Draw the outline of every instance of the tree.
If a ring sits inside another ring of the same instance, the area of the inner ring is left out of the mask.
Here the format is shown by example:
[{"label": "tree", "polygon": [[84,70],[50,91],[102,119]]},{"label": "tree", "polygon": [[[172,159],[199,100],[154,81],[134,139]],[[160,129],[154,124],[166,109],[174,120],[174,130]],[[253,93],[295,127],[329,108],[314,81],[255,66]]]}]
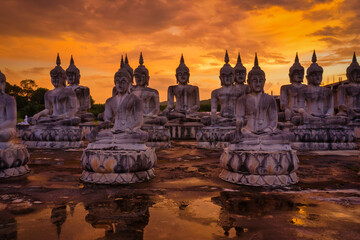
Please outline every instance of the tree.
[{"label": "tree", "polygon": [[25,80],[23,80],[20,82],[20,86],[22,89],[22,95],[26,97],[29,101],[34,91],[34,88],[38,87],[34,80],[28,79]]}]

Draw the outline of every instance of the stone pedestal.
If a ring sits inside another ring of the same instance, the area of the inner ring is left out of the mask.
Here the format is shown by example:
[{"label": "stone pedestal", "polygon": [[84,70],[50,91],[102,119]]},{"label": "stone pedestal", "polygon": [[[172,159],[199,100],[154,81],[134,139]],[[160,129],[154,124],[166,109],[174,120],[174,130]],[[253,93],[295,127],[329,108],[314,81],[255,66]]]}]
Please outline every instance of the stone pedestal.
[{"label": "stone pedestal", "polygon": [[171,139],[176,139],[180,140],[189,139],[195,139],[197,131],[203,127],[204,126],[202,123],[198,122],[191,122],[175,123],[169,122],[164,126],[169,129],[170,133]]},{"label": "stone pedestal", "polygon": [[30,172],[30,170],[26,163],[30,160],[30,156],[25,146],[20,144],[15,144],[11,142],[5,143],[0,143],[0,179],[13,177],[20,176],[26,174]]},{"label": "stone pedestal", "polygon": [[93,130],[95,126],[96,126],[94,122],[83,122],[85,123],[80,123],[79,126],[81,129],[82,139],[85,139],[85,135],[90,132],[91,132],[92,128]]},{"label": "stone pedestal", "polygon": [[357,148],[355,132],[355,128],[350,126],[330,125],[301,125],[303,126],[298,126],[291,131],[295,134],[295,141],[291,145],[293,149],[300,150],[308,151],[319,150],[356,150]]},{"label": "stone pedestal", "polygon": [[147,132],[148,134],[148,141],[146,142],[146,146],[156,148],[168,148],[171,146],[170,141],[170,133],[169,129],[165,128],[164,126],[158,125],[143,125],[141,129]]},{"label": "stone pedestal", "polygon": [[86,149],[85,149],[81,158],[81,162],[83,171],[81,178],[82,181],[90,183],[105,184],[127,184],[141,182],[148,180],[155,177],[155,173],[153,168],[156,163],[157,159],[154,149],[148,147],[143,144],[124,144],[126,143],[119,144],[103,143],[99,142],[90,143]]},{"label": "stone pedestal", "polygon": [[274,187],[279,186],[285,186],[297,183],[298,179],[296,173],[299,163],[296,153],[288,143],[277,143],[274,141],[263,142],[259,141],[256,145],[254,142],[248,142],[244,141],[236,144],[230,144],[228,148],[225,149],[220,158],[220,164],[223,169],[219,177],[225,181],[237,184],[256,186],[270,186]]},{"label": "stone pedestal", "polygon": [[198,130],[196,135],[196,139],[198,142],[198,146],[199,148],[212,149],[222,149],[228,146],[229,142],[225,138],[226,134],[237,129],[236,128],[235,126],[224,127],[216,126],[208,126],[202,128]]},{"label": "stone pedestal", "polygon": [[56,149],[76,148],[80,148],[84,146],[84,143],[81,141],[82,137],[82,131],[80,127],[74,126],[56,126],[38,125],[34,125],[25,130],[24,131],[21,137],[28,148],[37,149],[47,148]]}]

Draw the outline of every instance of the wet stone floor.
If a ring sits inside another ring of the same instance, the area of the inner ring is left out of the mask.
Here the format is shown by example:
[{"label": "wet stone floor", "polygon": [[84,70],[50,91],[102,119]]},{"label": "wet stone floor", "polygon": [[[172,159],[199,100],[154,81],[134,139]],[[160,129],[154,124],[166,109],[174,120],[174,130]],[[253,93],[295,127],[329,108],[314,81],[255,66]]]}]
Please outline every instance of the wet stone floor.
[{"label": "wet stone floor", "polygon": [[328,152],[299,152],[300,166],[298,173],[300,182],[294,186],[278,188],[249,187],[236,185],[222,181],[218,176],[220,172],[219,161],[221,151],[196,149],[196,142],[172,142],[173,148],[157,150],[156,178],[149,182],[125,186],[107,186],[89,185],[79,182],[81,171],[80,164],[81,150],[57,151],[31,151],[30,176],[0,182],[0,239],[172,239],[353,239],[360,239],[360,164],[358,151]]}]

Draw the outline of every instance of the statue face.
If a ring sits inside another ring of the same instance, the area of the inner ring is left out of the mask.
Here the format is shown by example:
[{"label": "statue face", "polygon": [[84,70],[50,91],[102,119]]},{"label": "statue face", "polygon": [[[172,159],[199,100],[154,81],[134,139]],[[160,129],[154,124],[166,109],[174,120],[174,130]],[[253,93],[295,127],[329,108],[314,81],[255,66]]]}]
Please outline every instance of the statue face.
[{"label": "statue face", "polygon": [[119,76],[121,77],[116,77],[115,82],[116,91],[121,94],[125,94],[128,91],[130,84],[129,80],[125,77],[127,76]]},{"label": "statue face", "polygon": [[250,80],[249,83],[249,85],[251,89],[251,91],[256,93],[263,92],[264,88],[265,81],[265,77],[261,75],[253,75]]},{"label": "statue face", "polygon": [[0,93],[5,93],[6,81],[0,80]]},{"label": "statue face", "polygon": [[292,75],[290,77],[290,82],[293,83],[298,83],[298,84],[303,82],[304,74],[304,72],[300,71],[294,71]]},{"label": "statue face", "polygon": [[246,72],[244,71],[235,71],[235,82],[239,84],[244,84],[246,77]]},{"label": "statue face", "polygon": [[322,78],[322,73],[320,72],[314,72],[309,75],[307,75],[308,82],[310,85],[319,86],[321,84]]},{"label": "statue face", "polygon": [[75,84],[76,84],[77,80],[76,82],[76,73],[69,73],[68,75],[67,73],[67,78],[68,82],[70,85]]},{"label": "statue face", "polygon": [[232,85],[234,81],[234,77],[233,73],[229,72],[230,73],[223,73],[220,75],[221,85],[225,86],[229,86]]},{"label": "statue face", "polygon": [[179,83],[184,85],[188,83],[189,82],[189,78],[190,74],[189,73],[185,71],[180,71],[182,72],[178,72],[176,75],[177,80]]},{"label": "statue face", "polygon": [[138,86],[146,86],[148,82],[148,76],[147,78],[146,74],[142,73],[140,74],[135,74],[135,79],[137,87]]},{"label": "statue face", "polygon": [[360,83],[360,70],[355,70],[354,72],[353,70],[350,76],[350,82],[356,83]]},{"label": "statue face", "polygon": [[51,76],[51,81],[54,87],[57,88],[63,86],[65,86],[65,78],[64,80],[61,76],[57,75],[55,76]]}]

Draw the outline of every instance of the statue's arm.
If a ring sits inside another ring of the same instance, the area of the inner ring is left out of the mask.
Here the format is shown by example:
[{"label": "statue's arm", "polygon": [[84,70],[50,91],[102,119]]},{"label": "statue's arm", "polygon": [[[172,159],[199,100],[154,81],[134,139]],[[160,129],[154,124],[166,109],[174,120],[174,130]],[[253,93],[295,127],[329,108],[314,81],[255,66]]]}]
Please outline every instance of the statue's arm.
[{"label": "statue's arm", "polygon": [[134,117],[135,121],[131,123],[130,123],[129,127],[132,131],[140,128],[143,124],[143,106],[142,102],[139,98],[134,95],[133,98],[133,107]]},{"label": "statue's arm", "polygon": [[85,94],[86,96],[85,101],[86,105],[85,103],[84,106],[79,110],[86,111],[91,108],[90,93],[90,91],[88,87],[86,87],[85,90]]},{"label": "statue's arm", "polygon": [[16,126],[17,117],[16,102],[15,98],[11,96],[10,98],[9,96],[9,101],[7,101],[6,106],[6,120],[0,124],[0,129],[11,128],[15,128]]},{"label": "statue's arm", "polygon": [[288,108],[288,95],[286,89],[285,85],[284,87],[283,85],[280,90],[280,106],[281,110],[286,110],[284,109]]},{"label": "statue's arm", "polygon": [[346,112],[347,110],[345,94],[345,87],[341,86],[338,88],[337,95],[337,103],[339,111]]},{"label": "statue's arm", "polygon": [[244,124],[245,120],[245,115],[246,111],[245,106],[245,98],[243,97],[241,97],[237,99],[236,104],[235,110],[236,120],[236,127],[237,131],[240,131]]},{"label": "statue's arm", "polygon": [[46,116],[51,115],[52,111],[52,107],[53,107],[48,95],[49,92],[46,92],[44,97],[45,109],[34,115],[32,118],[36,120],[39,118],[43,116]]},{"label": "statue's arm", "polygon": [[217,97],[217,91],[215,90],[213,90],[211,94],[211,115],[216,115],[217,111],[218,100]]},{"label": "statue's arm", "polygon": [[171,85],[168,89],[167,100],[167,106],[164,110],[164,112],[168,112],[173,109],[174,109],[174,89]]},{"label": "statue's arm", "polygon": [[157,90],[155,90],[152,94],[152,98],[155,104],[154,108],[151,111],[148,115],[157,115],[159,113],[160,109],[159,94]]},{"label": "statue's arm", "polygon": [[67,112],[63,114],[65,118],[66,117],[74,117],[77,111],[77,98],[75,92],[71,90],[71,94],[69,91],[68,102],[68,110]]},{"label": "statue's arm", "polygon": [[105,104],[104,119],[104,121],[109,122],[113,122],[114,120],[114,115],[112,110],[110,98],[109,100],[108,98]]},{"label": "statue's arm", "polygon": [[334,114],[334,97],[332,91],[333,90],[327,89],[329,90],[328,101],[328,108],[326,114],[328,116],[330,116]]},{"label": "statue's arm", "polygon": [[200,108],[199,90],[200,89],[196,86],[194,86],[195,102],[195,103],[189,110],[189,112],[197,112]]},{"label": "statue's arm", "polygon": [[271,96],[271,101],[269,105],[268,111],[269,121],[270,121],[268,127],[264,129],[265,132],[269,132],[273,131],[277,128],[278,118],[278,112],[276,102],[274,98],[272,97]]}]

